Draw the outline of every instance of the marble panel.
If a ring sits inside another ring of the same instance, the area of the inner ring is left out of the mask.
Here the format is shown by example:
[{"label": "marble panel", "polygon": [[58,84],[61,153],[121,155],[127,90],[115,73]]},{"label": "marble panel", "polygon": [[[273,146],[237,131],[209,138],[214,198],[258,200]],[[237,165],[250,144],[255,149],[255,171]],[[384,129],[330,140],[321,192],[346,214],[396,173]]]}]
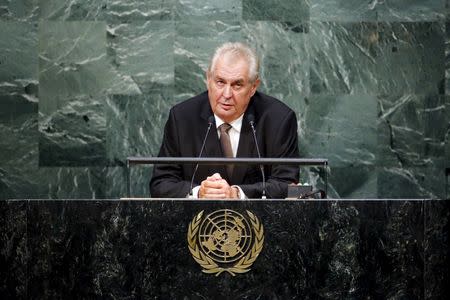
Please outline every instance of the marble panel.
[{"label": "marble panel", "polygon": [[261,83],[259,90],[279,99],[292,107],[302,102],[301,97],[309,94],[309,63],[310,59],[307,46],[309,27],[307,23],[260,21],[254,22],[248,21],[242,23],[242,34],[245,42],[255,48],[260,59],[260,63],[261,67],[260,71]]},{"label": "marble panel", "polygon": [[98,22],[42,22],[40,29],[40,85],[40,101],[39,105],[40,121],[40,166],[75,166],[104,165],[106,156],[105,147],[106,118],[104,117],[105,93],[117,91],[121,93],[132,93],[138,91],[137,86],[129,79],[121,77],[113,71],[106,58],[106,27],[104,23]]},{"label": "marble panel", "polygon": [[436,22],[416,22],[412,23],[379,23],[380,52],[376,67],[377,80],[379,81],[379,92],[389,94],[398,92],[409,91],[421,94],[429,93],[436,94],[445,94],[445,58],[445,27],[442,23]]},{"label": "marble panel", "polygon": [[444,93],[445,66],[441,63],[444,59],[444,29],[441,23],[326,23],[312,22],[310,38],[311,76],[310,80],[312,93],[326,93],[335,94],[350,93],[387,94],[408,92],[419,93]]},{"label": "marble panel", "polygon": [[0,95],[0,199],[4,199],[18,197],[27,197],[27,195],[36,195],[36,187],[33,183],[35,180],[34,176],[38,168],[38,106],[36,94],[12,94]]},{"label": "marble panel", "polygon": [[177,0],[175,7],[175,18],[183,20],[186,19],[193,19],[197,20],[201,19],[218,20],[236,20],[241,19],[242,15],[242,0],[230,0],[226,1],[218,0]]},{"label": "marble panel", "polygon": [[176,2],[176,0],[154,0],[150,1],[146,0],[134,0],[130,1],[114,0],[107,0],[107,19],[112,22],[128,23],[133,21],[142,20],[168,20],[173,19],[173,13]]},{"label": "marble panel", "polygon": [[206,72],[210,58],[216,48],[225,42],[230,41],[242,41],[241,27],[239,22],[231,21],[211,21],[201,20],[197,21],[189,20],[177,22],[175,25],[175,44],[174,51],[175,73],[175,99],[178,101],[184,100],[206,90]]},{"label": "marble panel", "polygon": [[450,112],[446,106],[448,100],[448,96],[429,96],[424,99],[423,121],[424,123],[424,156],[435,159],[446,159],[448,164],[450,161],[450,156],[445,156],[445,152],[446,134],[449,129],[450,116]]},{"label": "marble panel", "polygon": [[[137,21],[129,23],[120,23],[108,24],[107,32],[108,52],[108,59],[112,65],[122,78],[128,78],[138,88],[137,92],[131,87],[128,89],[134,93],[146,93],[151,90],[158,89],[165,86],[173,87],[174,77],[174,61],[173,57],[174,35],[175,30],[173,21]],[[119,92],[121,95],[125,92]]]},{"label": "marble panel", "polygon": [[105,198],[105,189],[104,170],[92,168],[46,168],[39,165],[39,157],[38,105],[37,101],[30,100],[34,96],[10,95],[0,96],[0,199],[21,198],[60,198],[64,199],[77,198]]},{"label": "marble panel", "polygon": [[70,1],[50,0],[39,0],[40,15],[40,19],[66,21],[83,21],[81,20],[89,21],[104,20],[108,5],[109,0],[74,0]]},{"label": "marble panel", "polygon": [[135,93],[140,91],[132,80],[126,76],[120,76],[108,62],[106,52],[106,24],[102,22],[41,22],[39,29],[39,64],[40,100],[39,111],[45,115],[52,113],[65,103],[60,101],[70,101],[72,96],[85,95],[101,95],[107,93]]},{"label": "marble panel", "polygon": [[0,19],[5,20],[12,20],[29,22],[32,21],[36,21],[39,15],[39,0],[0,0]]},{"label": "marble panel", "polygon": [[[32,203],[28,205],[29,224],[34,224],[28,228],[28,246],[30,257],[41,257],[37,260],[31,259],[27,265],[29,276],[28,291],[30,295],[38,295],[42,298],[66,297],[83,298],[92,297],[92,292],[95,286],[95,282],[86,279],[91,278],[95,271],[92,267],[92,257],[89,253],[96,250],[93,247],[97,230],[101,230],[101,212],[94,203],[87,205],[79,205],[75,211],[69,201],[60,203],[49,203],[45,210]],[[74,255],[66,255],[71,252],[78,252]],[[43,239],[44,235],[49,237]],[[57,278],[62,280],[54,280]]]},{"label": "marble panel", "polygon": [[376,7],[377,1],[344,0],[316,0],[311,2],[310,7],[310,17],[311,21],[324,21],[347,22],[370,21],[377,21],[377,14]]},{"label": "marble panel", "polygon": [[[321,257],[329,257],[330,261],[322,277],[325,281],[320,295],[325,299],[350,298],[376,297],[389,298],[410,298],[419,299],[424,291],[421,282],[423,275],[423,261],[421,255],[423,229],[422,202],[416,202],[354,202],[339,201],[328,205],[328,218],[320,223],[320,232],[321,240],[328,245],[329,252],[322,252]],[[412,259],[415,263],[411,264]]]},{"label": "marble panel", "polygon": [[378,40],[377,28],[376,23],[340,23],[312,22],[308,41],[311,60],[310,84],[311,93],[327,93],[331,94],[354,93],[360,92],[371,93],[375,92],[377,88],[374,71],[377,56],[376,51]]},{"label": "marble panel", "polygon": [[[18,100],[13,98],[14,104],[9,107],[20,109],[20,113],[14,116],[14,122],[7,123],[1,122],[2,131],[1,138],[2,144],[1,148],[0,195],[0,199],[19,198],[97,198],[95,197],[104,198],[104,185],[99,178],[100,175],[87,168],[77,170],[69,168],[47,168],[39,167],[38,139],[36,106],[34,106],[34,111],[26,112],[26,108],[21,106],[29,105],[32,110],[33,105],[27,104],[20,105]],[[35,114],[34,118],[26,116],[28,114]],[[4,104],[10,104],[3,98]]]},{"label": "marble panel", "polygon": [[[310,132],[308,129],[310,126],[307,121],[309,121],[308,116],[309,112],[311,109],[310,96],[304,96],[301,94],[283,94],[281,95],[275,95],[281,100],[287,104],[296,114],[297,120],[297,129],[299,146],[300,156],[305,158],[308,157],[312,158],[312,154],[308,153],[308,150],[306,146],[309,143],[308,140]],[[315,153],[318,155],[320,153]]]},{"label": "marble panel", "polygon": [[446,36],[445,39],[445,64],[446,70],[445,68],[446,86],[446,95],[450,95],[450,22],[446,22],[445,25]]},{"label": "marble panel", "polygon": [[450,288],[448,284],[442,285],[438,282],[450,282],[450,277],[447,269],[450,264],[450,249],[449,245],[450,237],[450,201],[437,200],[426,202],[425,205],[424,220],[425,224],[424,241],[424,257],[425,267],[424,280],[428,283],[425,287],[424,299],[444,299],[449,297],[450,293]]},{"label": "marble panel", "polygon": [[[21,164],[6,164],[2,166],[0,176],[0,200],[21,198],[34,199],[77,199],[81,198],[90,199],[102,199],[106,198],[106,172],[105,168],[72,168],[66,167],[62,168],[52,167],[38,167],[38,155],[36,150],[32,150],[24,159]],[[15,159],[15,155],[10,155],[11,159]],[[116,194],[116,197],[123,195]],[[32,148],[37,150],[37,147]]]},{"label": "marble panel", "polygon": [[385,96],[379,95],[379,104],[380,116],[378,126],[378,147],[377,166],[425,166],[444,167],[443,162],[445,154],[445,143],[447,127],[446,121],[449,117],[446,113],[446,97],[437,95],[418,95],[407,94],[398,96],[393,95]]},{"label": "marble panel", "polygon": [[[445,167],[450,169],[450,119],[447,119],[447,130],[445,136],[445,144],[444,161]],[[446,96],[446,116],[449,116],[450,114],[450,97],[448,96]],[[450,193],[447,193],[448,196],[450,196]],[[449,183],[449,189],[450,187],[450,181]],[[450,197],[446,198],[449,199],[450,199]]]},{"label": "marble panel", "polygon": [[444,199],[445,195],[445,175],[443,167],[428,166],[419,167],[378,167],[378,198],[388,198],[392,199],[401,198],[409,198]]},{"label": "marble panel", "polygon": [[351,165],[344,167],[330,167],[328,178],[328,198],[345,199],[374,199],[378,198],[378,179],[379,173],[376,167],[368,165]]},{"label": "marble panel", "polygon": [[[105,97],[78,96],[64,99],[56,102],[61,106],[53,113],[46,115],[41,113],[39,120],[39,130],[40,134],[39,143],[39,166],[102,166],[106,164],[106,130],[105,103]],[[60,104],[57,102],[67,102]]]},{"label": "marble panel", "polygon": [[[108,167],[106,174],[106,198],[109,199],[114,197],[119,198],[127,196],[127,175],[128,177],[126,166],[119,166],[117,167]],[[129,178],[134,178],[130,181],[133,183],[139,181],[133,176]],[[137,194],[136,197],[143,197],[143,195]],[[139,186],[140,188],[144,188],[146,186]],[[147,175],[150,176],[150,174]]]},{"label": "marble panel", "polygon": [[[157,156],[162,141],[164,126],[167,119],[169,110],[174,103],[173,95],[170,88],[165,90],[154,90],[142,95],[124,96],[126,95],[115,95],[108,97],[106,110],[107,116],[107,129],[106,140],[108,165],[117,167],[108,168],[107,181],[107,194],[109,198],[120,197],[126,197],[126,158],[129,156]],[[148,185],[152,172],[152,166],[133,166],[131,169],[131,190],[133,196],[142,197],[149,197],[149,189]]]},{"label": "marble panel", "polygon": [[444,0],[386,0],[382,1],[372,1],[376,5],[377,19],[380,21],[406,21],[411,22],[444,20],[446,17],[444,11],[445,4]]},{"label": "marble panel", "polygon": [[309,157],[325,157],[329,159],[329,163],[331,168],[347,166],[367,166],[374,165],[376,161],[377,137],[376,127],[377,121],[377,100],[374,96],[359,94],[361,95],[315,95],[308,98],[308,105],[305,114],[305,136],[300,141],[300,147],[302,152]]},{"label": "marble panel", "polygon": [[109,165],[125,166],[126,157],[131,156],[157,156],[162,141],[164,126],[168,116],[169,111],[174,102],[172,94],[164,91],[154,91],[144,95],[129,96],[121,95],[110,96],[107,102],[107,154]]},{"label": "marble panel", "polygon": [[0,200],[0,243],[1,247],[0,254],[0,293],[3,299],[28,299],[27,289],[28,285],[28,274],[26,266],[28,258],[27,247],[27,233],[26,235],[27,225],[26,202],[9,202]]},{"label": "marble panel", "polygon": [[46,194],[39,198],[54,199],[105,199],[106,195],[107,179],[106,180],[107,168],[105,167],[63,167],[65,168],[48,167],[42,168],[41,166],[40,172],[45,179],[43,183],[47,185]]},{"label": "marble panel", "polygon": [[[305,98],[305,105],[294,105],[294,109],[299,112],[299,144],[301,157],[314,158],[328,158],[330,166],[328,177],[328,196],[334,198],[377,198],[377,173],[375,168],[376,164],[377,150],[377,98],[371,95],[360,95],[315,95]],[[317,182],[317,176],[305,170],[308,174],[308,182],[316,187],[318,183],[324,190],[324,176]]]},{"label": "marble panel", "polygon": [[259,20],[278,21],[305,22],[309,21],[309,16],[310,2],[306,0],[242,0],[242,16],[244,20]]},{"label": "marble panel", "polygon": [[1,30],[0,37],[0,94],[17,92],[29,84],[36,85],[38,77],[38,63],[37,48],[38,44],[37,31],[37,25],[32,23],[9,21],[0,21],[0,26]]},{"label": "marble panel", "polygon": [[[424,203],[420,201],[384,201],[384,204],[369,201],[354,204],[362,224],[359,231],[362,244],[359,250],[363,257],[362,261],[367,262],[363,270],[370,270],[363,278],[373,277],[368,287],[380,293],[383,298],[399,299],[403,298],[416,299],[422,299],[424,291],[424,272],[425,264],[423,255],[424,231]],[[337,202],[346,208],[346,204]],[[373,268],[368,267],[370,264]]]},{"label": "marble panel", "polygon": [[[149,183],[152,176],[153,170],[153,166],[149,165],[136,165],[130,167],[130,197],[145,198],[150,197]],[[106,178],[106,199],[128,197],[127,190],[127,172],[126,167],[108,167]]]},{"label": "marble panel", "polygon": [[393,0],[375,1],[345,0],[317,0],[311,2],[311,20],[318,21],[343,21],[347,22],[364,21],[406,21],[410,22],[425,21],[433,21],[446,19],[443,12],[444,4],[444,0]]}]

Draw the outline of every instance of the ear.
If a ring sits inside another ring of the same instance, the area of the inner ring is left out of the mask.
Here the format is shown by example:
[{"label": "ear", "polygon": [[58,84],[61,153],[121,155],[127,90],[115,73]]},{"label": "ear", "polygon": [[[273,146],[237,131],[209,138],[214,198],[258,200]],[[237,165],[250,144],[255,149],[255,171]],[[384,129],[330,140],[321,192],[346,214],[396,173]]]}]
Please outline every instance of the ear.
[{"label": "ear", "polygon": [[251,94],[252,97],[255,93],[258,87],[259,87],[260,81],[259,76],[252,85]]}]

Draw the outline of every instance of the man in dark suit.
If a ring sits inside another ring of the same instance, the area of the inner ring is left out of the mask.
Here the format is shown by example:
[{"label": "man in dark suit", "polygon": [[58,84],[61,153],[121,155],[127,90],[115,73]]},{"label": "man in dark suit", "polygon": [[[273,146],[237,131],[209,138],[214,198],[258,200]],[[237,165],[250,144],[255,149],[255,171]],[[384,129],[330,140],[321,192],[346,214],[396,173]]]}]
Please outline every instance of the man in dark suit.
[{"label": "man in dark suit", "polygon": [[[261,157],[282,158],[299,158],[296,114],[281,101],[256,91],[260,82],[258,74],[259,63],[254,51],[242,43],[226,43],[217,49],[211,61],[207,74],[207,91],[174,106],[170,111],[168,120],[165,126],[164,136],[159,155],[165,157],[195,157],[199,155],[209,122],[213,119],[215,124],[207,137],[202,157],[258,157],[249,121],[254,121]],[[263,192],[262,175],[259,166],[246,165],[224,166],[200,165],[193,180],[195,188],[191,191],[194,197],[216,199],[243,198],[260,198]],[[174,198],[185,197],[190,193],[191,181],[196,165],[155,165],[150,185],[151,197],[163,197]],[[265,191],[268,198],[286,198],[288,184],[298,182],[299,168],[295,166],[280,165],[278,166],[265,166],[264,170],[267,181]]]}]

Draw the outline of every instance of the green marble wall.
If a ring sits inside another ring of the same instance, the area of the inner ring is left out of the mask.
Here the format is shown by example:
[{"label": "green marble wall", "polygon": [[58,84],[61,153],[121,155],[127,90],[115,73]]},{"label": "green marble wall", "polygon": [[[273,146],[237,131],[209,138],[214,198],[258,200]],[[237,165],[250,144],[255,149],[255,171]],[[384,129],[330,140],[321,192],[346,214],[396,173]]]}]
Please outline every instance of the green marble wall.
[{"label": "green marble wall", "polygon": [[[226,41],[245,41],[254,46],[262,58],[262,91],[279,98],[295,110],[298,116],[300,149],[303,157],[324,157],[330,160],[330,196],[339,198],[368,197],[372,198],[445,197],[445,168],[450,166],[450,80],[449,55],[450,32],[447,21],[449,0],[396,0],[374,1],[348,0],[231,0],[227,1],[211,0],[73,0],[2,0],[0,4],[0,198],[114,198],[126,195],[124,161],[127,156],[156,156],[162,137],[162,129],[170,106],[205,89],[204,76],[208,58],[215,47]],[[136,167],[132,172],[134,195],[147,196],[151,167]],[[314,169],[302,171],[303,180],[319,185],[323,182]]]}]

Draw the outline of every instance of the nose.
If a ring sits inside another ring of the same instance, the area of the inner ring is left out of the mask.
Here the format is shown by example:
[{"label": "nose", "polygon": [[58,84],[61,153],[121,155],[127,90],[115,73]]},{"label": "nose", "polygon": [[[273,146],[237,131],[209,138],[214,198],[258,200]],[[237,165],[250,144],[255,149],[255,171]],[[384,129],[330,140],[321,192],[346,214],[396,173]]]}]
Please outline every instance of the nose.
[{"label": "nose", "polygon": [[232,90],[231,85],[228,84],[227,86],[226,84],[223,90],[223,96],[228,99],[229,98],[233,97],[232,96]]}]

